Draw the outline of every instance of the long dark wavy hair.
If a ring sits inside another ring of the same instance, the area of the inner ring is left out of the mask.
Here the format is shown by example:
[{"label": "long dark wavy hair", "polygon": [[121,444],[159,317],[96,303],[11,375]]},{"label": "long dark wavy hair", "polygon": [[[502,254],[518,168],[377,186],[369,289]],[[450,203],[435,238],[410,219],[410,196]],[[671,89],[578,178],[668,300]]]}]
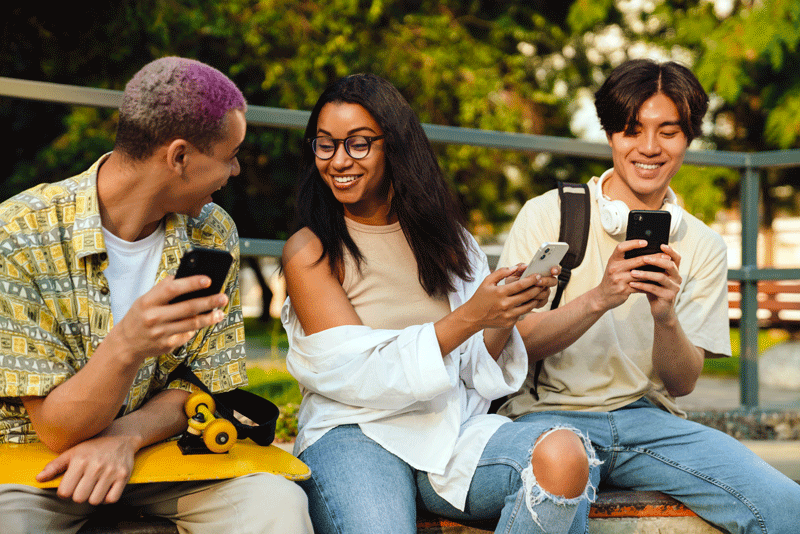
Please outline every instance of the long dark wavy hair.
[{"label": "long dark wavy hair", "polygon": [[345,246],[360,267],[363,256],[349,234],[344,219],[343,207],[320,176],[310,144],[307,140],[317,135],[317,122],[321,110],[327,103],[348,103],[360,105],[373,117],[384,133],[385,175],[394,189],[390,210],[395,214],[416,258],[421,286],[431,296],[443,295],[454,290],[452,275],[471,281],[472,267],[468,259],[469,241],[463,213],[443,176],[434,152],[417,116],[397,89],[381,77],[370,74],[354,74],[338,80],[323,92],[312,111],[304,134],[303,165],[297,197],[297,228],[308,227],[321,240],[323,251],[318,261],[327,260],[334,275],[342,273]]}]

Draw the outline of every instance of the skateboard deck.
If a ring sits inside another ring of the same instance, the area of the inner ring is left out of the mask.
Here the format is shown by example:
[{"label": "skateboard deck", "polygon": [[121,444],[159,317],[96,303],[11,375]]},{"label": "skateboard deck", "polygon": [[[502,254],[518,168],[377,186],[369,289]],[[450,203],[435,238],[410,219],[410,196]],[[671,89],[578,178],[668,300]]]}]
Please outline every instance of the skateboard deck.
[{"label": "skateboard deck", "polygon": [[[297,458],[274,445],[264,447],[247,440],[240,440],[225,454],[200,454],[182,455],[176,441],[161,442],[142,449],[135,456],[134,466],[129,483],[146,483],[226,479],[258,472],[273,473],[295,481],[308,479],[311,474],[310,469]],[[11,483],[28,485],[43,488],[57,488],[62,477],[42,483],[36,481],[35,477],[47,463],[58,456],[42,443],[26,444],[0,444],[0,484]]]}]

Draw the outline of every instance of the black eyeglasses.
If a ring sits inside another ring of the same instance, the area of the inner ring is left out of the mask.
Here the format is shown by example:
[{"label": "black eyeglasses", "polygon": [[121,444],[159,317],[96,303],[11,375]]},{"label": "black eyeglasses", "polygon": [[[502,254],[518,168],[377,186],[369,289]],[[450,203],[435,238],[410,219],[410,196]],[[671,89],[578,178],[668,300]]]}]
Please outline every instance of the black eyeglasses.
[{"label": "black eyeglasses", "polygon": [[363,159],[369,154],[372,142],[378,140],[383,139],[386,135],[372,136],[353,135],[343,139],[337,139],[327,136],[318,136],[308,140],[316,157],[322,160],[327,160],[333,157],[338,147],[339,143],[343,143],[347,154],[354,159]]}]

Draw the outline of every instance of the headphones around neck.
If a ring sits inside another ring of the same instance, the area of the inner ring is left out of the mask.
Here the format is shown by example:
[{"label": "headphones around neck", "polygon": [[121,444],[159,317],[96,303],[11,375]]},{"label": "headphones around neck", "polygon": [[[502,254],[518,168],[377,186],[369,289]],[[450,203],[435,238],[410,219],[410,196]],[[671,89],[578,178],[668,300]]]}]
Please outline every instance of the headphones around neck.
[{"label": "headphones around neck", "polygon": [[[612,200],[603,194],[603,181],[614,169],[609,169],[602,174],[599,179],[596,186],[596,198],[600,212],[601,223],[605,231],[613,236],[623,234],[627,228],[629,209],[627,205],[621,200]],[[667,211],[671,214],[670,237],[676,233],[681,221],[683,209],[677,204],[677,198],[672,189],[668,187],[663,206],[661,209]]]}]

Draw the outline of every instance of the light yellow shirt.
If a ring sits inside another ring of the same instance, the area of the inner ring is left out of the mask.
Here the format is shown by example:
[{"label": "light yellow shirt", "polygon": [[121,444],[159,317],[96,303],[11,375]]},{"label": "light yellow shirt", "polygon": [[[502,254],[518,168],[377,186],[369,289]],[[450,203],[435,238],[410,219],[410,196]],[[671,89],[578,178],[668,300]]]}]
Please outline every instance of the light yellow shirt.
[{"label": "light yellow shirt", "polygon": [[[545,358],[538,388],[540,400],[536,401],[531,394],[533,366],[523,387],[499,412],[514,417],[530,412],[552,410],[608,411],[622,407],[644,397],[675,414],[684,415],[653,370],[652,359],[654,324],[646,295],[634,294],[624,304],[607,312],[579,339],[563,351]],[[683,330],[694,345],[716,355],[731,356],[727,296],[727,253],[723,239],[691,214],[684,212],[680,226],[668,244],[681,255],[679,271],[683,281],[675,302],[675,308]],[[499,261],[499,266],[507,266],[522,262],[527,263],[542,242],[559,240],[560,204],[557,189],[527,201],[514,223]],[[574,269],[559,306],[564,305],[598,285],[602,279],[608,261],[616,246],[625,239],[624,235],[612,236],[603,230],[595,197],[597,179],[590,181],[591,209],[590,229],[585,257],[580,266]],[[541,313],[550,310],[550,303],[534,312]]]}]

